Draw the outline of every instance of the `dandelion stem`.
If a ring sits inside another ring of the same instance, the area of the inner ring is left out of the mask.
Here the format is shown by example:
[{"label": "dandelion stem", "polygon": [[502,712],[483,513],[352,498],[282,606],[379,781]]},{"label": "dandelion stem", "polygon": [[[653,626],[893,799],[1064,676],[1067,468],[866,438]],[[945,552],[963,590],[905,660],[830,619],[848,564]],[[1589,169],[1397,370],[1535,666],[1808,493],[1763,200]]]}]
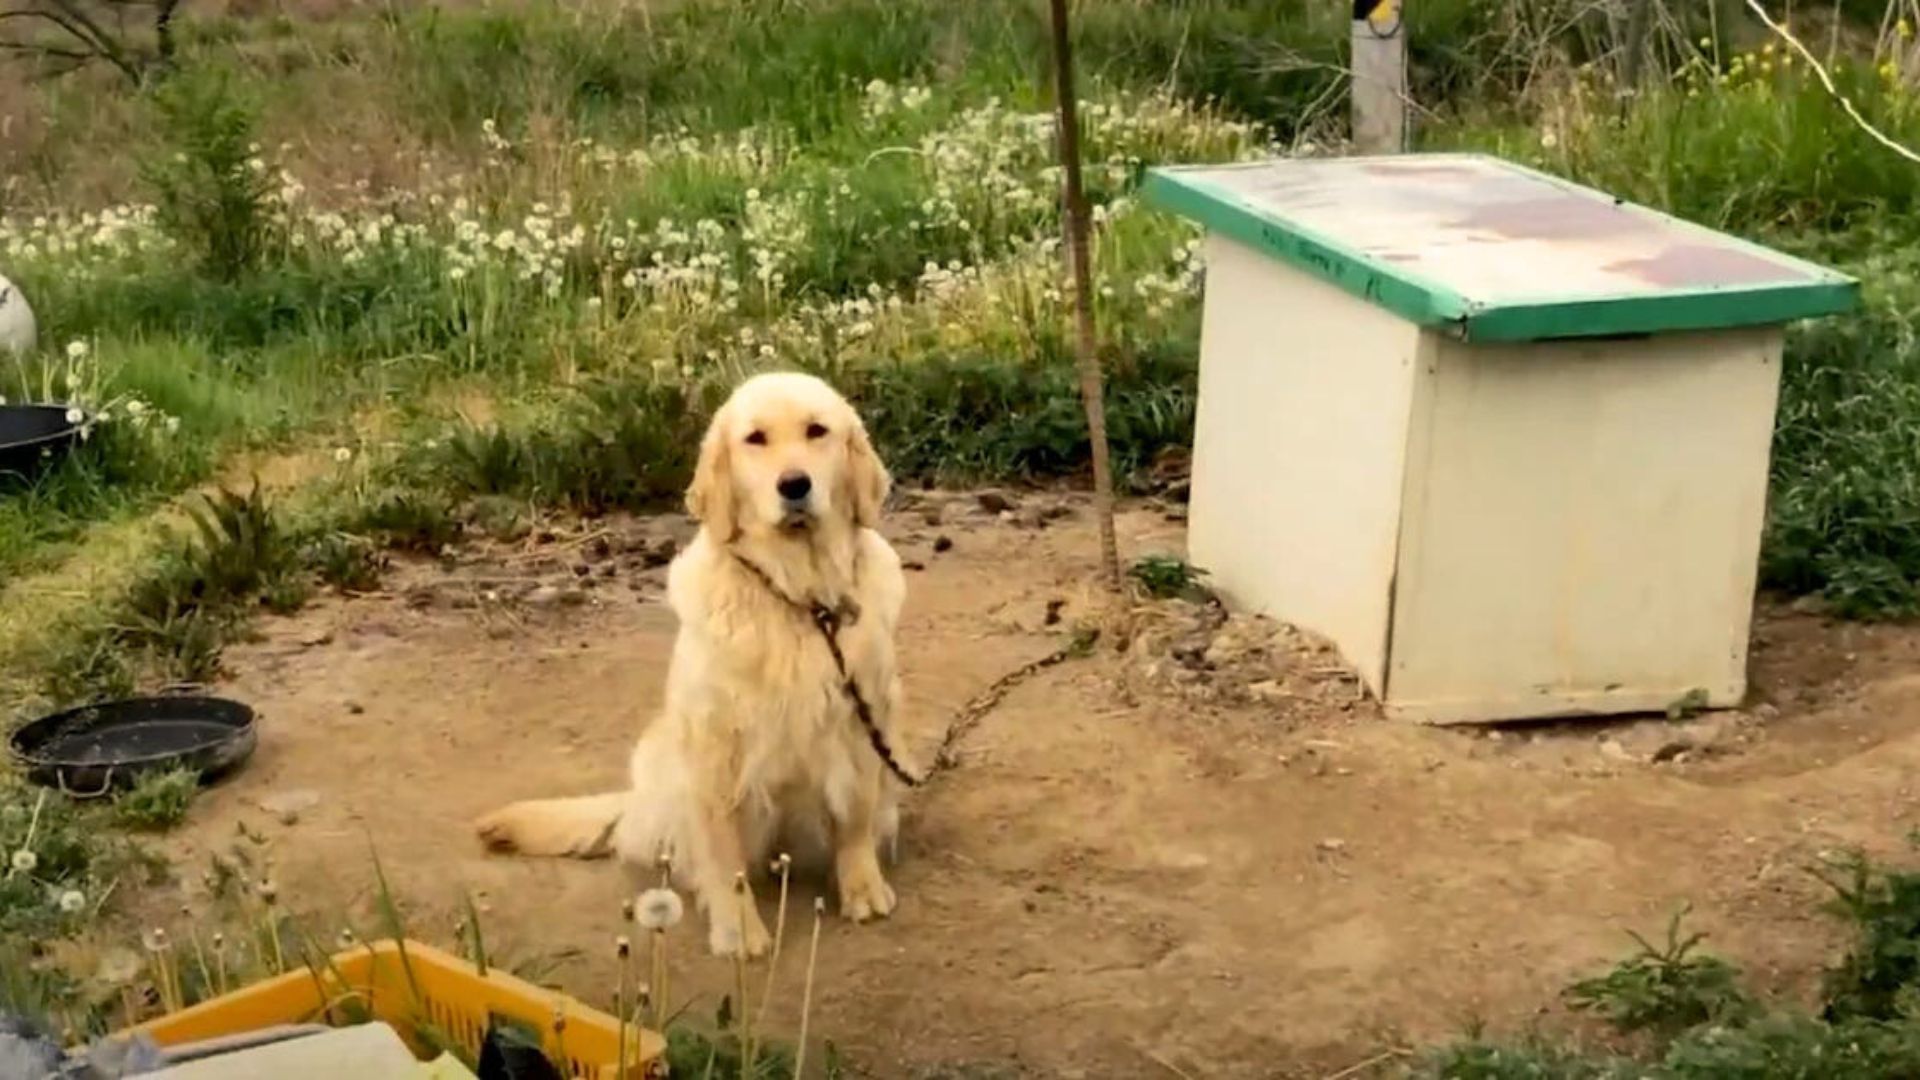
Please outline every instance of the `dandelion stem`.
[{"label": "dandelion stem", "polygon": [[799,1030],[793,1076],[798,1080],[804,1077],[804,1066],[807,1054],[811,1001],[817,963],[817,956],[825,905],[823,899],[816,897],[814,905],[814,918],[804,979]]},{"label": "dandelion stem", "polygon": [[734,889],[740,936],[734,958],[736,999],[739,1010],[739,1034],[741,1050],[740,1073],[741,1080],[749,1080],[752,1073],[754,1054],[752,1019],[749,1008],[747,983],[748,919],[752,898],[744,872],[735,874]]},{"label": "dandelion stem", "polygon": [[631,950],[630,942],[624,935],[615,941],[619,967],[618,986],[615,999],[615,1011],[618,1025],[617,1044],[617,1080],[628,1080],[628,1008]]},{"label": "dandelion stem", "polygon": [[190,924],[189,929],[190,941],[192,945],[203,988],[209,988],[213,986],[212,974],[200,939],[197,932]]},{"label": "dandelion stem", "polygon": [[759,1008],[754,1015],[761,1020],[771,1003],[782,948],[789,895],[790,873],[792,862],[790,855],[783,853],[774,861],[773,868],[779,879],[779,897],[773,941],[769,957],[767,973]]}]

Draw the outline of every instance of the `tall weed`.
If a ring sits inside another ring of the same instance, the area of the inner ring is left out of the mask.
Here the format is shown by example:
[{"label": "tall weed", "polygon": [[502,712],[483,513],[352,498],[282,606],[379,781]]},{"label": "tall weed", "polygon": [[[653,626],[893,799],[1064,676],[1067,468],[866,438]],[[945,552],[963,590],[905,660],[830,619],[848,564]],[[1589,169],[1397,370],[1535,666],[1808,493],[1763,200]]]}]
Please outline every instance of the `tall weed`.
[{"label": "tall weed", "polygon": [[212,67],[170,78],[153,93],[154,115],[164,149],[145,163],[141,173],[158,209],[161,223],[207,273],[220,280],[234,281],[261,263],[272,227],[270,199],[273,188],[257,143],[258,115],[228,72]]}]

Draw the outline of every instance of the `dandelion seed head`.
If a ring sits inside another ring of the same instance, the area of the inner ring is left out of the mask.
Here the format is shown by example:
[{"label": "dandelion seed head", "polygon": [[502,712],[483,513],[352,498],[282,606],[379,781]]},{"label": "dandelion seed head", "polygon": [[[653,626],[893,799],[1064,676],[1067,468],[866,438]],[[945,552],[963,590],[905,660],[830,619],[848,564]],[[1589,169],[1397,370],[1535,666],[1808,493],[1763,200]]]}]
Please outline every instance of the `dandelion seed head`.
[{"label": "dandelion seed head", "polygon": [[664,888],[654,888],[641,892],[635,910],[636,921],[642,928],[650,930],[665,930],[677,925],[684,913],[684,904],[676,891]]}]

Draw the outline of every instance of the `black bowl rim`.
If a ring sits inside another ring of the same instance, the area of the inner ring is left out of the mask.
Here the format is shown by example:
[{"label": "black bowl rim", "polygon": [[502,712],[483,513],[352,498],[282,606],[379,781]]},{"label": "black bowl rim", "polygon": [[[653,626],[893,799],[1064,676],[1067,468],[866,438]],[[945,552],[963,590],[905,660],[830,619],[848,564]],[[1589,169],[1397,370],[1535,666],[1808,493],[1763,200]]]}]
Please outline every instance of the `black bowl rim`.
[{"label": "black bowl rim", "polygon": [[[252,707],[242,702],[214,696],[151,695],[117,699],[69,708],[33,720],[15,729],[8,737],[9,750],[20,763],[30,768],[108,767],[118,769],[129,769],[183,757],[244,739],[255,727],[257,715]],[[219,738],[191,748],[111,761],[77,762],[39,754],[30,748],[31,738],[57,726],[59,722],[89,712],[107,715],[130,706],[156,703],[165,702],[209,708],[215,715],[205,718],[228,727],[228,732]]]},{"label": "black bowl rim", "polygon": [[[69,422],[67,427],[47,435],[11,442],[0,443],[0,452],[4,452],[31,449],[74,439],[92,417],[91,412],[81,409],[83,420],[77,424]],[[9,403],[0,406],[0,411],[13,410],[54,411],[64,415],[80,407],[74,405],[53,403]]]}]

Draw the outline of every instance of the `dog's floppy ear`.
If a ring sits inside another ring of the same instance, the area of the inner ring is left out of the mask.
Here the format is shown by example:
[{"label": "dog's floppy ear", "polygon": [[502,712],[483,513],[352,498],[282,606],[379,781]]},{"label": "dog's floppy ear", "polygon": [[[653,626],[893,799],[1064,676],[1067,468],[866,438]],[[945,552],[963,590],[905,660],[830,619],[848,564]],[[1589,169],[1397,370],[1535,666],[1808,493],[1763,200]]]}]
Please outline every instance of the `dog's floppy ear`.
[{"label": "dog's floppy ear", "polygon": [[686,494],[686,505],[689,512],[722,543],[731,541],[736,534],[735,505],[731,468],[730,426],[727,407],[723,406],[712,418],[702,440],[693,477]]},{"label": "dog's floppy ear", "polygon": [[870,529],[878,526],[891,483],[890,475],[876,453],[863,423],[849,408],[850,418],[848,442],[848,475],[852,493],[853,516],[856,524]]}]

